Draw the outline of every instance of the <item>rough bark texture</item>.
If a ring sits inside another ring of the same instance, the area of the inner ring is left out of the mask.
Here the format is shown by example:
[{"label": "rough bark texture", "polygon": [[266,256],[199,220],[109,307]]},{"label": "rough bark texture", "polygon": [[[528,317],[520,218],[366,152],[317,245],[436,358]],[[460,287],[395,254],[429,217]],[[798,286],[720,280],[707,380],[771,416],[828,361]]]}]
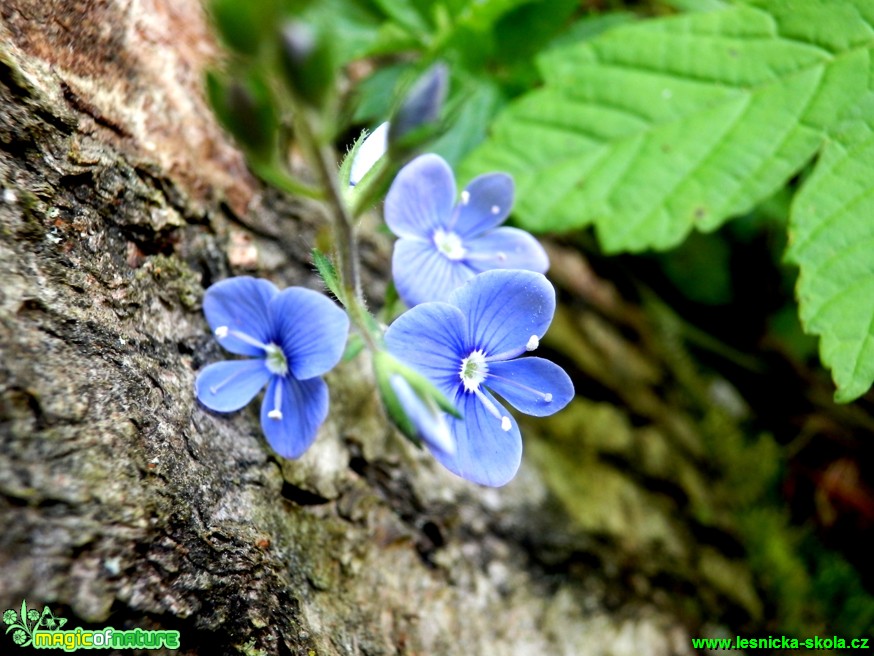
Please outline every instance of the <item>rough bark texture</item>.
[{"label": "rough bark texture", "polygon": [[[318,286],[308,263],[308,249],[319,241],[324,222],[318,209],[266,190],[248,174],[242,157],[217,127],[199,91],[202,68],[215,51],[197,0],[4,0],[0,8],[0,470],[0,608],[46,603],[75,625],[180,629],[183,653],[306,654],[683,654],[706,622],[753,621],[761,612],[759,597],[726,514],[722,482],[714,483],[712,443],[739,438],[729,412],[716,409],[682,348],[664,348],[643,336],[656,330],[588,272],[576,253],[553,248],[554,275],[567,300],[545,345],[576,377],[581,392],[596,390],[599,401],[579,399],[556,419],[525,423],[526,457],[519,478],[501,490],[485,490],[456,479],[388,429],[372,389],[365,357],[344,365],[330,375],[332,413],[314,448],[297,463],[273,456],[260,434],[256,408],[222,417],[197,406],[192,390],[197,369],[224,356],[208,332],[199,307],[204,286],[229,275],[254,272],[284,285]],[[375,233],[365,235],[369,293],[380,298],[389,246]]]}]

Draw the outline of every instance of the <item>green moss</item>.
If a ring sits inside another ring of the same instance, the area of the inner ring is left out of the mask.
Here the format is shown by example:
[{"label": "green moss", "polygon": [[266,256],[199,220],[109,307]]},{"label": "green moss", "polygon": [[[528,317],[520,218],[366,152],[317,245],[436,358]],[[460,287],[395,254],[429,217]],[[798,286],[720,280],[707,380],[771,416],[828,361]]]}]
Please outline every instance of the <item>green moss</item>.
[{"label": "green moss", "polygon": [[136,275],[138,279],[148,276],[156,282],[159,295],[166,301],[172,305],[178,304],[190,311],[198,310],[203,292],[199,277],[181,260],[174,256],[159,255],[150,258],[148,264],[138,269]]}]

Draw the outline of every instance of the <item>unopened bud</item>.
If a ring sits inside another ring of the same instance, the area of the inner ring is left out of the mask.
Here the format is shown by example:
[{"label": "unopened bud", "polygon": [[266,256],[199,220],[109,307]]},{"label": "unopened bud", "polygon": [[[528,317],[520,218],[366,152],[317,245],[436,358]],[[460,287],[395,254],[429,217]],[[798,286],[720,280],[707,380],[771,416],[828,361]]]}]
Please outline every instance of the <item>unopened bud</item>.
[{"label": "unopened bud", "polygon": [[388,140],[392,148],[408,149],[417,145],[435,132],[445,99],[448,87],[449,72],[446,64],[438,63],[433,66],[415,83],[392,119],[390,125]]}]

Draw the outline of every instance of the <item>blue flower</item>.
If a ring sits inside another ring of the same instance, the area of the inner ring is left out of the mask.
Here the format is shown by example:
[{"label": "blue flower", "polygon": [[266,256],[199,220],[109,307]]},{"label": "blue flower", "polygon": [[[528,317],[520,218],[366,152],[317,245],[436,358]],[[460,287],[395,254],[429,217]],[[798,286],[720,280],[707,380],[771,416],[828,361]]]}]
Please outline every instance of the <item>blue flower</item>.
[{"label": "blue flower", "polygon": [[549,266],[548,257],[539,242],[528,233],[512,227],[498,227],[507,219],[513,202],[514,188],[512,177],[503,173],[492,173],[476,177],[461,194],[460,202],[455,203],[456,191],[454,175],[447,163],[437,155],[427,154],[414,159],[399,172],[386,197],[384,214],[387,225],[399,238],[395,245],[392,264],[394,281],[401,299],[410,307],[426,301],[446,301],[452,291],[481,272],[492,269],[521,269],[544,273]]},{"label": "blue flower", "polygon": [[271,447],[282,457],[297,458],[312,444],[328,410],[328,389],[321,377],[341,359],[350,323],[345,313],[326,297],[312,290],[294,287],[280,291],[270,282],[249,277],[236,277],[214,284],[206,292],[203,304],[206,319],[223,347],[232,353],[249,356],[254,359],[224,361],[207,366],[196,378],[197,398],[209,409],[220,412],[233,412],[247,405],[266,384],[267,388],[261,411],[262,428]]},{"label": "blue flower", "polygon": [[[522,444],[518,425],[492,393],[497,394],[521,412],[535,416],[550,415],[563,408],[574,397],[573,385],[565,372],[552,362],[538,357],[517,358],[528,351],[534,350],[551,322],[555,309],[555,291],[544,276],[534,272],[497,270],[482,273],[450,294],[448,302],[430,302],[419,305],[405,313],[389,327],[384,338],[389,352],[410,367],[428,378],[462,413],[463,419],[444,416],[456,448],[432,448],[432,440],[425,440],[435,457],[451,471],[468,480],[485,485],[500,486],[513,479],[521,460]],[[427,414],[411,412],[410,418],[424,435],[429,433]]]}]

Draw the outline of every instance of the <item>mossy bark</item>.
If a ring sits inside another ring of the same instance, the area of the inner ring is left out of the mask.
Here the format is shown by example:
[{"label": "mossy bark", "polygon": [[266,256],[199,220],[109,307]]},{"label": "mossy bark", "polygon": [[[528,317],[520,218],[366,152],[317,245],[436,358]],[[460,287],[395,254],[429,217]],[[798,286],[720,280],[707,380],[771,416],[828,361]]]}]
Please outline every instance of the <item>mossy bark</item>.
[{"label": "mossy bark", "polygon": [[[755,622],[762,605],[733,528],[713,443],[739,438],[732,415],[689,390],[707,390],[680,345],[666,349],[655,324],[621,303],[574,252],[552,249],[554,277],[569,301],[544,344],[587,387],[600,389],[600,401],[579,399],[556,419],[525,422],[526,456],[519,478],[502,490],[485,490],[454,478],[388,428],[373,390],[365,356],[330,374],[332,412],[314,448],[298,462],[286,462],[273,455],[261,437],[256,408],[222,417],[197,405],[192,384],[199,368],[224,356],[208,332],[199,307],[204,287],[225,276],[252,273],[286,285],[318,286],[308,261],[308,250],[325,238],[319,209],[263,188],[247,171],[242,156],[218,129],[199,90],[202,68],[215,53],[197,0],[130,3],[120,0],[48,3],[6,0],[0,6],[0,235],[0,609],[46,603],[74,626],[169,628],[182,632],[182,653],[307,654],[691,654],[690,639],[708,622]],[[368,293],[379,300],[387,271],[389,244],[374,230],[364,235]]]}]

